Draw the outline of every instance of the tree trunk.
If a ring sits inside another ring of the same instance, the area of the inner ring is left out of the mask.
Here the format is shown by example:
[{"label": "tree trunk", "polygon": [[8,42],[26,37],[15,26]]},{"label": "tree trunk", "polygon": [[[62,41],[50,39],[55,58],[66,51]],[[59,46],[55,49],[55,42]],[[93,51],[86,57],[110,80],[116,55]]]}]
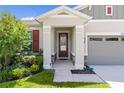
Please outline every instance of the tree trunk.
[{"label": "tree trunk", "polygon": [[5,65],[4,63],[5,66],[9,64],[10,62],[10,55],[7,55],[4,57],[5,61]]}]

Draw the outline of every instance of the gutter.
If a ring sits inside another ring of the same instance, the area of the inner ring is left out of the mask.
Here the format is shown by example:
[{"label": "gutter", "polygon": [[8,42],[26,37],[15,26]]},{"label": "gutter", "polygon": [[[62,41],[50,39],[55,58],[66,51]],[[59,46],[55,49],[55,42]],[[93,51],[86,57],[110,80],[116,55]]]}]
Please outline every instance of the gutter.
[{"label": "gutter", "polygon": [[43,24],[35,18],[33,19],[36,21],[40,24]]}]

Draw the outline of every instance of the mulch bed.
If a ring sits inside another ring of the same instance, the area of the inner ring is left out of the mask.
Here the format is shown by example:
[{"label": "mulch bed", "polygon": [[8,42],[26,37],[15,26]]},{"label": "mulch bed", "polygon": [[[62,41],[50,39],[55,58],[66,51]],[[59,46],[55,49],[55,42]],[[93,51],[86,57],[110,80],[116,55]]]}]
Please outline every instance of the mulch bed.
[{"label": "mulch bed", "polygon": [[71,70],[71,73],[74,74],[96,74],[94,71],[90,70]]}]

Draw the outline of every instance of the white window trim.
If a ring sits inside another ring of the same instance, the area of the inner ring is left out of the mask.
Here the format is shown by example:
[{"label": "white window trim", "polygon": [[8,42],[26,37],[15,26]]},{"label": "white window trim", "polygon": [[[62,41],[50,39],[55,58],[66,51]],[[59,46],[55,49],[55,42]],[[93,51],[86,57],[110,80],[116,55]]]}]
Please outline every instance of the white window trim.
[{"label": "white window trim", "polygon": [[[107,6],[106,7],[106,12],[106,16],[113,16],[113,6]],[[111,14],[108,14],[107,12],[108,12],[107,8],[108,10],[108,7],[111,7]]]}]

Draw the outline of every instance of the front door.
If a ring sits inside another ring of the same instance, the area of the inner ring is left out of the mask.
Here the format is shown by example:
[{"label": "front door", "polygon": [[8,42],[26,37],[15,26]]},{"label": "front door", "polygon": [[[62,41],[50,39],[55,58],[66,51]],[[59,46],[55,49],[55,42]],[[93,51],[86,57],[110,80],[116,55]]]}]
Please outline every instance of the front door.
[{"label": "front door", "polygon": [[68,33],[59,33],[59,58],[62,59],[67,59],[68,57]]}]

